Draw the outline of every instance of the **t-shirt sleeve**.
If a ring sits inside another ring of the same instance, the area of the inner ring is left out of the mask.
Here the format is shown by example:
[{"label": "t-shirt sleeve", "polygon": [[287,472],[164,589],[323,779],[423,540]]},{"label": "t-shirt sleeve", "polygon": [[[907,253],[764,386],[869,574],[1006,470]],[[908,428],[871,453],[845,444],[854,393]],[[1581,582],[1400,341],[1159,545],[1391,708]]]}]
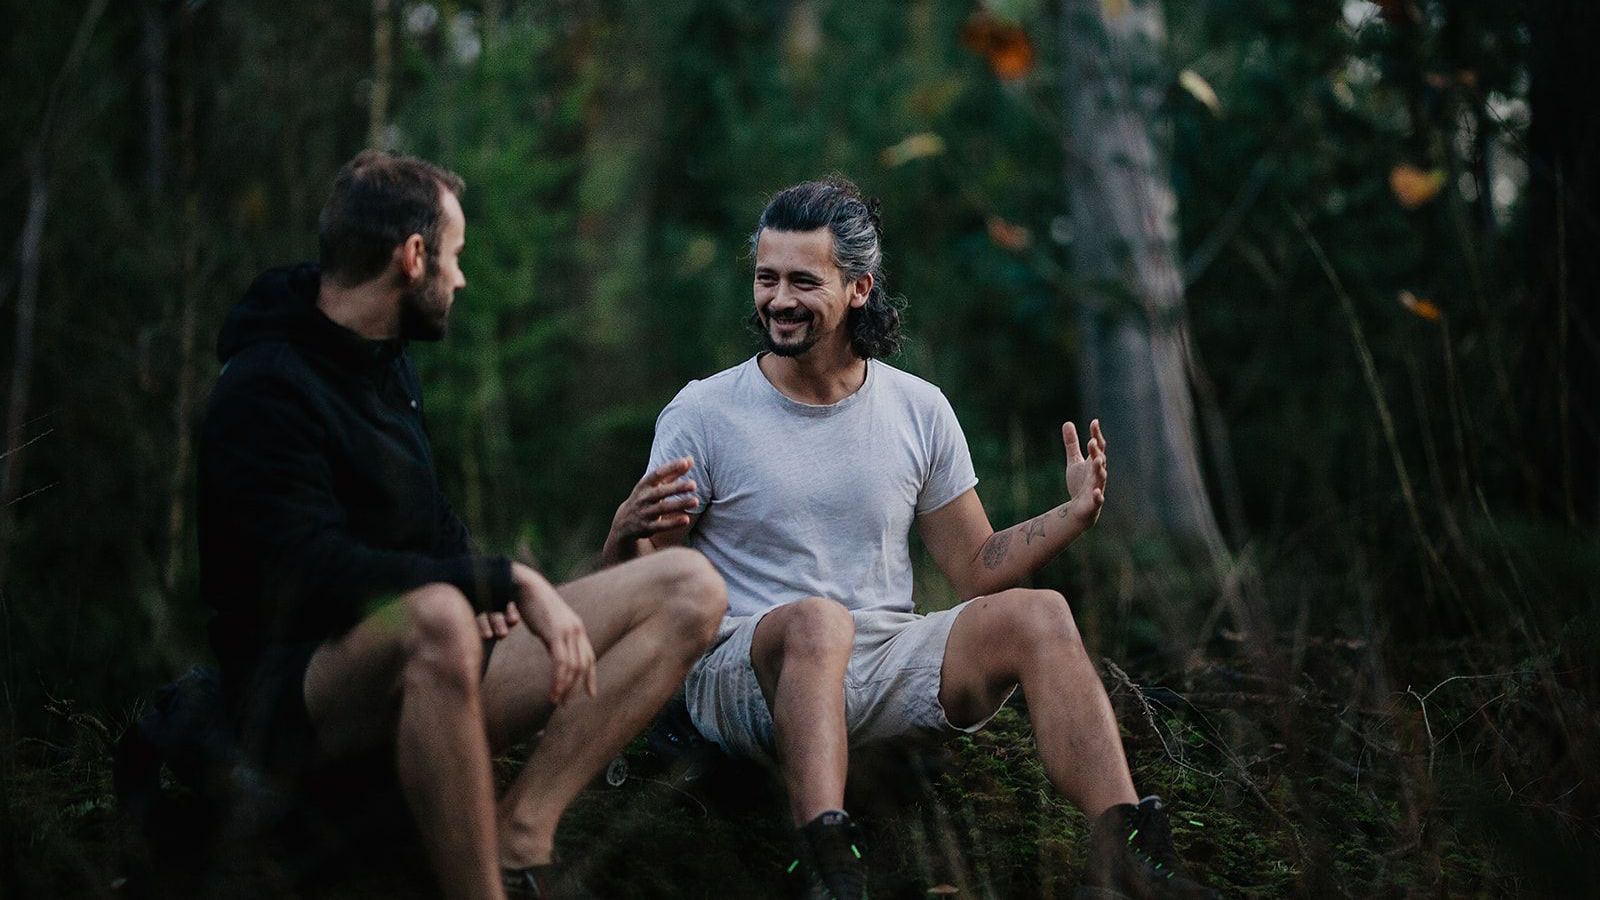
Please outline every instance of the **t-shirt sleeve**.
[{"label": "t-shirt sleeve", "polygon": [[704,438],[702,402],[693,390],[698,382],[690,382],[662,411],[658,417],[649,462],[645,471],[649,472],[671,460],[687,456],[692,457],[694,464],[688,475],[694,482],[700,503],[698,511],[702,512],[707,509],[714,495],[714,462],[707,451],[708,445]]},{"label": "t-shirt sleeve", "polygon": [[916,510],[917,516],[932,512],[955,500],[978,483],[966,439],[952,408],[944,394],[939,392],[925,433],[927,442],[928,473],[917,499]]}]

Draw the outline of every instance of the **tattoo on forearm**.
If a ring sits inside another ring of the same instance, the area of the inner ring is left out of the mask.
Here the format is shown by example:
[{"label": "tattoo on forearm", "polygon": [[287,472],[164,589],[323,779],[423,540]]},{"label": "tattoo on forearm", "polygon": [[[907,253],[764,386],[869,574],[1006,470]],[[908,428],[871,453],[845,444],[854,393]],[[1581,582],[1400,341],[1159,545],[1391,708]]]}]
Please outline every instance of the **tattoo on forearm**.
[{"label": "tattoo on forearm", "polygon": [[1007,554],[1012,535],[1010,529],[992,535],[983,547],[982,554],[983,562],[986,568],[992,570],[999,566]]},{"label": "tattoo on forearm", "polygon": [[1026,522],[1023,526],[1023,532],[1026,543],[1030,544],[1035,537],[1042,536],[1045,530],[1044,520],[1045,516],[1039,516]]},{"label": "tattoo on forearm", "polygon": [[1070,504],[1064,504],[1059,507],[1056,514],[1058,518],[1066,518],[1070,513],[1071,509]]}]

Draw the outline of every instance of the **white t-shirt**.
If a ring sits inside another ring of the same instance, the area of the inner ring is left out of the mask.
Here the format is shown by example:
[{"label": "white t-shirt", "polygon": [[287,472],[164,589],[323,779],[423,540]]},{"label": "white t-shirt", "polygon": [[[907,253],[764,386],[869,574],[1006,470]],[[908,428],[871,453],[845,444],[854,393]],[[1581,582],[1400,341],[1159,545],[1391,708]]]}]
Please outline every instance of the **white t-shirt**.
[{"label": "white t-shirt", "polygon": [[913,610],[909,533],[914,518],[950,503],[977,483],[966,441],[948,401],[936,386],[881,362],[869,360],[864,385],[853,394],[831,405],[809,405],[787,398],[770,383],[754,359],[684,387],[658,418],[649,469],[684,455],[692,456],[701,514],[690,535],[690,545],[703,553],[727,581],[730,616],[743,616],[807,596],[831,597],[852,609]]}]

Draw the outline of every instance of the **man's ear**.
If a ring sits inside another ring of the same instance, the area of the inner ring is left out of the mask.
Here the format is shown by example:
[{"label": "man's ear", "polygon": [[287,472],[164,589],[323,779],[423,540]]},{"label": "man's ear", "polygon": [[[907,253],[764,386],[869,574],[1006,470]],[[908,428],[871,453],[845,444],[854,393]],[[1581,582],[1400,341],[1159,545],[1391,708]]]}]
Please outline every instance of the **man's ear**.
[{"label": "man's ear", "polygon": [[876,280],[872,273],[867,273],[853,281],[850,285],[850,299],[849,303],[852,308],[862,308],[866,304]]},{"label": "man's ear", "polygon": [[426,271],[426,247],[421,234],[413,234],[395,248],[395,257],[401,272],[408,281],[415,281],[423,277]]}]

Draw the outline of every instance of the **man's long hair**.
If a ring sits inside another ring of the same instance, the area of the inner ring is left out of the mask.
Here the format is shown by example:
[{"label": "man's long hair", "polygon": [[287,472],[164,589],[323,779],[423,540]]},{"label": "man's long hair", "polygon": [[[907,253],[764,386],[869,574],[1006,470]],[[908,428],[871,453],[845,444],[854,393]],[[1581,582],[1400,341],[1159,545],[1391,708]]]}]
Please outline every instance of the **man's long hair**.
[{"label": "man's long hair", "polygon": [[345,285],[360,284],[378,275],[389,262],[395,247],[414,234],[422,235],[430,263],[437,257],[443,216],[442,191],[461,197],[466,185],[458,175],[425,160],[367,149],[340,168],[319,219],[320,262],[323,275]]},{"label": "man's long hair", "polygon": [[[823,180],[810,181],[781,190],[769,200],[749,241],[753,258],[762,230],[806,232],[827,226],[832,235],[833,259],[847,283],[871,273],[874,284],[863,308],[850,308],[847,320],[853,353],[864,359],[891,357],[900,351],[903,341],[901,329],[905,300],[888,296],[881,249],[882,230],[877,201],[863,198],[856,185],[837,175]],[[752,325],[760,330],[759,316],[752,314]]]}]

